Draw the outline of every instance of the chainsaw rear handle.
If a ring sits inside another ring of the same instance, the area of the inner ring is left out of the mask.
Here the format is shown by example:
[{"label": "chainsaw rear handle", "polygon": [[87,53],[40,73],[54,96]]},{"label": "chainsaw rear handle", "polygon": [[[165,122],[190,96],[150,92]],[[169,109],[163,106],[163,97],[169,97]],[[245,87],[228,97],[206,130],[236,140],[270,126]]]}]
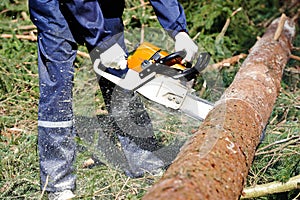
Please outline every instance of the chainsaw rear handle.
[{"label": "chainsaw rear handle", "polygon": [[182,61],[185,56],[186,56],[187,52],[184,50],[180,51],[178,51],[170,54],[162,58],[159,58],[156,62],[164,65],[171,66],[177,64],[181,64]]},{"label": "chainsaw rear handle", "polygon": [[[205,52],[206,53],[200,53],[197,59],[196,63],[194,67],[192,67],[192,63],[189,62],[185,64],[186,69],[180,72],[182,73],[174,75],[172,77],[176,79],[183,78],[187,79],[188,81],[194,78],[198,74],[206,68],[210,60],[210,56],[209,54]],[[168,55],[162,58],[157,59],[156,63],[157,63],[168,66],[172,66],[176,64],[181,64],[182,61],[185,56],[186,56],[187,52],[184,50],[180,51],[178,51]]]},{"label": "chainsaw rear handle", "polygon": [[209,53],[205,52],[201,53],[200,53],[197,59],[197,61],[194,67],[188,68],[182,71],[181,73],[174,76],[172,77],[176,79],[183,78],[184,78],[189,81],[190,80],[196,77],[197,73],[198,74],[206,68],[209,63],[210,59],[210,57]]}]

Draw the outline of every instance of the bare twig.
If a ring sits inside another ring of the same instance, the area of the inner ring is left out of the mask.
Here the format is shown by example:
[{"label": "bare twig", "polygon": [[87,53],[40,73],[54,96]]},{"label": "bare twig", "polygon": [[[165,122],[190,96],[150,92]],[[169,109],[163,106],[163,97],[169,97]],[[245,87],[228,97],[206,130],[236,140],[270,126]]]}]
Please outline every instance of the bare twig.
[{"label": "bare twig", "polygon": [[230,58],[225,59],[220,62],[213,64],[209,67],[212,67],[213,69],[217,69],[219,70],[223,68],[223,67],[227,67],[232,65],[236,63],[241,59],[245,58],[248,55],[246,54],[242,54],[244,53],[237,55]]},{"label": "bare twig", "polygon": [[255,156],[266,154],[274,153],[282,150],[286,147],[292,144],[296,143],[300,141],[300,139],[299,135],[296,139],[290,140],[278,147],[269,151],[257,151],[255,154]]},{"label": "bare twig", "polygon": [[117,200],[119,196],[124,189],[128,182],[130,178],[128,177],[122,187],[118,193],[115,198],[115,200]]},{"label": "bare twig", "polygon": [[104,187],[98,190],[93,193],[93,196],[95,196],[99,193],[100,193],[105,190],[108,189],[113,186],[116,185],[116,182],[115,182],[111,184],[106,186],[107,187]]},{"label": "bare twig", "polygon": [[300,47],[294,47],[296,46],[292,47],[292,50],[295,51],[300,51]]},{"label": "bare twig", "polygon": [[197,38],[202,34],[199,32],[191,39],[196,40],[196,38]]},{"label": "bare twig", "polygon": [[271,154],[272,157],[267,164],[267,165],[260,170],[259,171],[258,175],[257,173],[258,177],[260,172],[261,176],[263,174],[265,174],[269,167],[273,165],[275,163],[276,163],[281,159],[282,155],[276,154]]},{"label": "bare twig", "polygon": [[18,30],[30,30],[38,28],[34,25],[25,25],[24,26],[20,26],[19,25]]},{"label": "bare twig", "polygon": [[287,18],[287,16],[283,13],[281,16],[278,26],[274,35],[274,39],[276,42],[279,38],[282,32],[285,22]]},{"label": "bare twig", "polygon": [[9,9],[5,9],[1,11],[0,14],[1,14],[5,13],[9,11]]},{"label": "bare twig", "polygon": [[132,7],[127,10],[131,10],[130,11],[137,9],[141,7],[144,7],[150,4],[150,2],[145,2],[147,3],[144,2],[142,3],[138,6]]},{"label": "bare twig", "polygon": [[242,10],[241,6],[240,8],[239,8],[233,12],[229,18],[227,18],[227,19],[224,26],[223,27],[221,31],[217,37],[216,41],[217,39],[218,41],[218,37],[219,38],[225,37],[224,36],[229,26],[231,18],[232,17],[238,13],[238,12]]},{"label": "bare twig", "polygon": [[299,200],[300,196],[300,191],[299,194],[294,198],[292,199],[295,200]]},{"label": "bare twig", "polygon": [[[145,27],[144,23],[142,23],[141,28],[141,36],[140,43],[143,43],[144,39],[144,33],[145,35],[144,30],[145,32],[144,27]],[[145,15],[146,5],[144,1],[145,0],[140,0],[141,5],[143,5],[142,9],[143,7],[142,17],[146,16]]]},{"label": "bare twig", "polygon": [[26,21],[29,21],[30,19],[30,18],[25,11],[22,11],[21,14],[22,18]]},{"label": "bare twig", "polygon": [[295,136],[297,135],[294,136],[280,140],[276,141],[261,148],[259,148],[257,152],[259,152],[267,149],[268,148],[269,148],[275,145],[281,144],[287,142],[296,138],[299,138],[299,136]]},{"label": "bare twig", "polygon": [[151,106],[148,106],[147,108],[152,111],[156,113],[154,114],[157,114],[161,116],[164,116],[164,113],[160,111],[160,110],[155,108]]},{"label": "bare twig", "polygon": [[37,37],[33,35],[19,35],[5,34],[1,34],[0,37],[3,38],[8,38],[6,39],[13,38],[15,36],[16,38],[21,39],[33,41],[37,41]]},{"label": "bare twig", "polygon": [[295,60],[300,61],[300,57],[292,54],[291,53],[290,58]]},{"label": "bare twig", "polygon": [[254,186],[256,187],[245,188],[241,197],[241,199],[255,198],[258,197],[265,196],[269,194],[279,193],[289,191],[296,189],[300,189],[300,175],[288,179],[290,180],[285,183],[279,182],[278,181],[270,183],[260,185]]},{"label": "bare twig", "polygon": [[[94,193],[92,195],[93,197],[98,196],[99,196],[98,194],[116,185],[118,185],[117,181],[116,181],[112,183],[111,184],[99,189],[100,190],[94,191]],[[89,196],[90,196],[90,194],[87,195],[83,194],[81,195],[77,195],[76,197],[80,199],[80,198],[84,198],[83,199]]]},{"label": "bare twig", "polygon": [[90,58],[90,55],[89,54],[78,50],[77,53],[77,55],[82,56],[80,57]]},{"label": "bare twig", "polygon": [[49,175],[47,175],[44,187],[43,187],[41,195],[39,199],[41,200],[43,198],[46,188],[48,184],[49,179]]},{"label": "bare twig", "polygon": [[168,130],[163,129],[159,129],[159,131],[160,131],[167,134],[178,135],[182,136],[187,135],[183,132],[175,132]]},{"label": "bare twig", "polygon": [[205,79],[204,81],[201,88],[199,92],[199,96],[203,96],[203,95],[205,92],[207,88],[207,82]]}]

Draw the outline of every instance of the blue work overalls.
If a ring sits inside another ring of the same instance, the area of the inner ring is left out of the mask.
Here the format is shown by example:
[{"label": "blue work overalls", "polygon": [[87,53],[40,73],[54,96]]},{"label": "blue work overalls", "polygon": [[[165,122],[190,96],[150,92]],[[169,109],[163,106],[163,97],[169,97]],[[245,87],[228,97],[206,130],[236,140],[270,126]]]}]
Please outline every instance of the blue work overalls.
[{"label": "blue work overalls", "polygon": [[[73,164],[75,157],[75,136],[74,119],[72,107],[72,92],[74,73],[73,63],[75,59],[77,50],[77,44],[84,44],[90,52],[95,48],[103,50],[108,47],[102,42],[113,36],[119,34],[118,42],[126,52],[123,36],[123,25],[121,17],[124,9],[125,4],[124,0],[29,0],[29,9],[32,22],[38,27],[38,60],[40,96],[38,114],[38,146],[40,161],[41,188],[47,181],[46,191],[52,191],[52,192],[75,188],[75,176],[73,170]],[[161,25],[168,31],[172,38],[179,31],[186,31],[186,22],[183,10],[176,0],[150,0],[152,5]],[[126,71],[112,71],[111,73],[121,74],[127,72]]]}]

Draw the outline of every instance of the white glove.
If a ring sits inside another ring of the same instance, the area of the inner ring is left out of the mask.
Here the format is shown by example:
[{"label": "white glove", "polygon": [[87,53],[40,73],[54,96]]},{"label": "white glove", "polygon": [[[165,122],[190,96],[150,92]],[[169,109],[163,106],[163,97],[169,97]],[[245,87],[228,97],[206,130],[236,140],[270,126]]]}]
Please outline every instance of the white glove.
[{"label": "white glove", "polygon": [[115,69],[119,69],[123,70],[126,69],[127,65],[126,54],[124,50],[122,49],[120,45],[116,43],[117,44],[115,44],[102,53],[100,55],[100,60],[102,64],[106,67]]},{"label": "white glove", "polygon": [[180,51],[185,50],[187,54],[186,53],[186,57],[182,60],[182,63],[187,62],[191,62],[194,58],[198,50],[198,46],[195,43],[186,32],[179,32],[175,37],[175,51]]}]

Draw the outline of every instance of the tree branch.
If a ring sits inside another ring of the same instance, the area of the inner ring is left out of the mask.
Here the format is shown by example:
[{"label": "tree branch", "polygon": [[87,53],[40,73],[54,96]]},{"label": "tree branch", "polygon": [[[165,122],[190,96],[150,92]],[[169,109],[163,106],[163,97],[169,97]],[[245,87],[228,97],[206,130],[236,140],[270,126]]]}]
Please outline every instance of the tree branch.
[{"label": "tree branch", "polygon": [[297,189],[300,189],[300,174],[289,179],[290,180],[285,183],[279,182],[278,181],[260,185],[258,185],[254,187],[245,188],[243,191],[241,198],[242,199],[246,199],[259,197],[277,193],[285,192]]},{"label": "tree branch", "polygon": [[292,54],[291,53],[290,58],[295,60],[300,61],[300,57]]},{"label": "tree branch", "polygon": [[[15,35],[16,38],[21,39],[33,41],[37,41],[37,39],[35,35]],[[1,34],[0,37],[3,38],[8,38],[6,39],[12,38],[15,36],[11,34]]]},{"label": "tree branch", "polygon": [[230,58],[225,59],[220,62],[213,64],[210,66],[211,68],[220,70],[224,67],[227,67],[233,65],[238,62],[239,62],[240,59],[246,58],[247,54],[242,54],[244,53],[237,55]]}]

